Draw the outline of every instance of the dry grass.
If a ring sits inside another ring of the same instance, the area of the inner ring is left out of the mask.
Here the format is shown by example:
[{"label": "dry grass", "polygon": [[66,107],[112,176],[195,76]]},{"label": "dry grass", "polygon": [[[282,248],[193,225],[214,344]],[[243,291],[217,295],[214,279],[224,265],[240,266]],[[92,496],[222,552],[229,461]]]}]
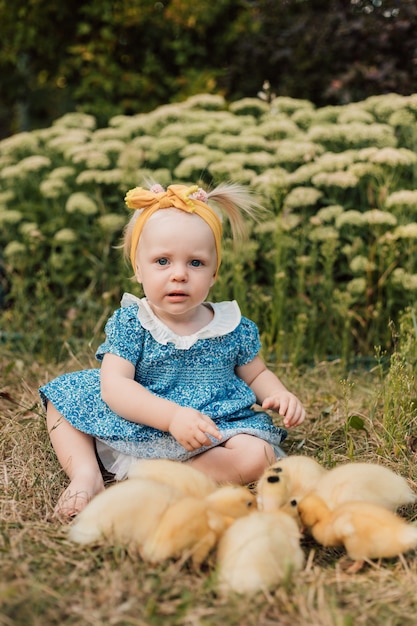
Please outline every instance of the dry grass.
[{"label": "dry grass", "polygon": [[[405,626],[417,623],[417,554],[411,553],[404,558],[385,560],[354,575],[344,572],[342,551],[319,548],[312,540],[304,540],[307,564],[303,572],[269,594],[261,593],[254,598],[216,596],[214,568],[210,564],[202,571],[194,571],[186,564],[171,562],[151,568],[121,546],[84,548],[68,542],[65,528],[51,517],[52,506],[66,482],[49,444],[37,393],[40,384],[62,371],[78,367],[80,363],[73,360],[52,371],[35,362],[22,362],[4,353],[0,358],[0,368],[3,374],[0,390],[1,538],[0,625],[45,626],[54,624],[136,626],[168,624],[186,626],[251,625],[313,626]],[[279,374],[305,402],[309,416],[305,424],[290,435],[285,447],[287,452],[309,454],[328,466],[348,460],[364,460],[381,462],[404,475],[413,483],[417,476],[414,453],[403,441],[391,442],[382,428],[384,405],[384,378],[376,372],[350,373],[348,381],[336,363],[319,365],[302,373],[283,369]],[[349,429],[348,420],[353,414],[364,419],[365,430]],[[401,511],[411,521],[416,515],[416,510]]]}]

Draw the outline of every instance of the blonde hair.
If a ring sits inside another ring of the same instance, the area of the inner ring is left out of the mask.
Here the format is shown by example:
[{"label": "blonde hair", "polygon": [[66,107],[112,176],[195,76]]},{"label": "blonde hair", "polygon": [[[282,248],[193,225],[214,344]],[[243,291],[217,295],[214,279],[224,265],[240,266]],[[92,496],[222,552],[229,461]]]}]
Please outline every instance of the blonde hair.
[{"label": "blonde hair", "polygon": [[[224,213],[227,218],[231,227],[233,239],[237,241],[241,240],[247,237],[247,225],[244,219],[245,215],[253,219],[257,219],[259,212],[263,209],[252,192],[247,188],[242,185],[235,183],[221,183],[207,192],[199,190],[204,197],[203,202],[215,212],[221,221]],[[141,210],[135,210],[124,231],[123,242],[122,246],[125,259],[130,261],[132,254],[132,243],[134,228],[137,220],[143,209]],[[152,190],[160,192],[163,188],[156,183],[151,183],[148,187]],[[132,192],[128,192],[127,196]]]}]

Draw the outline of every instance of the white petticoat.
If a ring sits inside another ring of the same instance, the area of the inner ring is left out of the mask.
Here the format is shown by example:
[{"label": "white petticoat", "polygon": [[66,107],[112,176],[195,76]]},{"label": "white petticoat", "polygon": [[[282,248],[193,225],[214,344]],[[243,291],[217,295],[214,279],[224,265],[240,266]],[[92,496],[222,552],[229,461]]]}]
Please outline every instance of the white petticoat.
[{"label": "white petticoat", "polygon": [[[101,462],[106,470],[114,475],[116,481],[124,480],[128,475],[131,465],[137,463],[139,459],[135,456],[122,453],[110,447],[100,440],[96,440],[96,450]],[[287,456],[283,450],[277,445],[272,445],[276,456],[278,458]]]}]

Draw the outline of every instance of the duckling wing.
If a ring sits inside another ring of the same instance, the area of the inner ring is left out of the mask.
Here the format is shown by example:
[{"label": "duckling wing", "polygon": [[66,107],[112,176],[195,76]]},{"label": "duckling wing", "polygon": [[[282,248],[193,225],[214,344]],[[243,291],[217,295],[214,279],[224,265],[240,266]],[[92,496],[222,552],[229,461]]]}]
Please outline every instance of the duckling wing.
[{"label": "duckling wing", "polygon": [[131,465],[128,475],[128,479],[141,478],[145,478],[154,480],[171,486],[181,490],[186,495],[198,497],[204,497],[213,491],[217,488],[216,482],[197,469],[186,463],[164,459],[141,459]]},{"label": "duckling wing", "polygon": [[182,495],[180,491],[169,486],[149,480],[139,480],[132,481],[126,481],[113,485],[96,496],[75,519],[69,530],[69,539],[81,544],[89,544],[104,538],[121,541],[123,543],[133,543],[138,546],[142,544],[168,506]]}]

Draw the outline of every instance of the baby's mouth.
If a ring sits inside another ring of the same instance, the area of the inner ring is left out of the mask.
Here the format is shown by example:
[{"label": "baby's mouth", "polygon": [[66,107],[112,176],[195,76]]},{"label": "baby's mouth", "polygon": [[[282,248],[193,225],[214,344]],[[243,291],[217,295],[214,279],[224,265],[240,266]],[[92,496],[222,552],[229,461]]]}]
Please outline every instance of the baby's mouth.
[{"label": "baby's mouth", "polygon": [[171,292],[167,294],[169,298],[170,297],[185,297],[188,295],[184,292],[177,291],[175,292]]}]

